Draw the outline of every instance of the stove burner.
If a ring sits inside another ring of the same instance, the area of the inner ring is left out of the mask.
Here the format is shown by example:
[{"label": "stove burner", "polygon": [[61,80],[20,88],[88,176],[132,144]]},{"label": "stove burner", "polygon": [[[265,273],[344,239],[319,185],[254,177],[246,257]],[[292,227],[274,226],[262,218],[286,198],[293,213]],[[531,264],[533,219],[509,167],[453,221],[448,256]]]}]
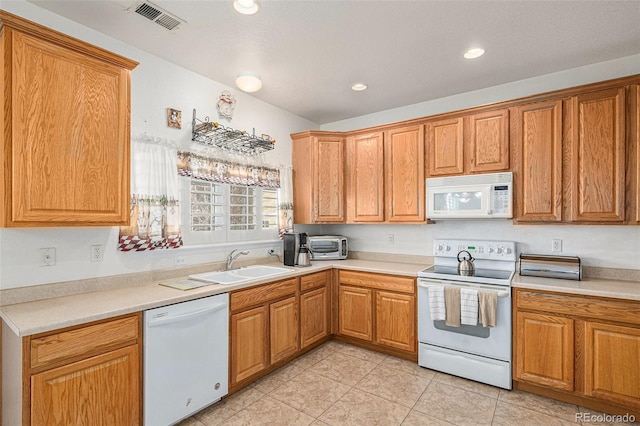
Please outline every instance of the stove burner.
[{"label": "stove burner", "polygon": [[471,273],[459,274],[456,266],[449,266],[435,265],[424,270],[425,273],[438,274],[444,275],[448,277],[470,276],[484,278],[503,280],[508,280],[511,276],[511,271],[486,269],[476,269]]}]

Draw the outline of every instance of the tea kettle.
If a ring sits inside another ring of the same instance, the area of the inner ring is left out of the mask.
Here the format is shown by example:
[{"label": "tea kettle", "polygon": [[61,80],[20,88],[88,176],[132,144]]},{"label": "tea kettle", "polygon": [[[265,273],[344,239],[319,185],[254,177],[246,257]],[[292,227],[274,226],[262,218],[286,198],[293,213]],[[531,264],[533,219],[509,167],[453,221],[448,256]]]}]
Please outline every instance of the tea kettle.
[{"label": "tea kettle", "polygon": [[[459,251],[457,256],[458,264],[458,274],[464,276],[474,276],[474,265],[473,263],[474,259],[470,253],[466,250]],[[465,253],[469,256],[468,259],[463,257],[461,260],[461,254]]]}]

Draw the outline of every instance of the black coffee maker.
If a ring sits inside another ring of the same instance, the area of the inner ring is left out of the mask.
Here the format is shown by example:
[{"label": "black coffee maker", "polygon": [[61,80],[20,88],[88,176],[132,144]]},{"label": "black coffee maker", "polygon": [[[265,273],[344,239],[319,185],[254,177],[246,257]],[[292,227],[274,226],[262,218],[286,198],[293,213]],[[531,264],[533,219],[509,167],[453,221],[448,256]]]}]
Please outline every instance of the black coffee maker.
[{"label": "black coffee maker", "polygon": [[307,240],[307,233],[297,233],[285,233],[283,236],[283,250],[284,260],[283,262],[285,266],[298,266],[298,259],[301,247],[308,251]]}]

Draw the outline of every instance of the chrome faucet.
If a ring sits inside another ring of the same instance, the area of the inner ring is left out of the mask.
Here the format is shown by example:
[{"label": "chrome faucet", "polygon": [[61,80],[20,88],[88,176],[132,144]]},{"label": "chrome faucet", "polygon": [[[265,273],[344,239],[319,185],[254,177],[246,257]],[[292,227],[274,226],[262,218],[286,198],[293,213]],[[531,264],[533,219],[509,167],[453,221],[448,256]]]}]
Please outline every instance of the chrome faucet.
[{"label": "chrome faucet", "polygon": [[232,269],[233,263],[235,259],[241,255],[247,255],[251,252],[244,250],[246,251],[240,251],[237,249],[235,249],[231,251],[227,257],[227,270],[228,270]]}]

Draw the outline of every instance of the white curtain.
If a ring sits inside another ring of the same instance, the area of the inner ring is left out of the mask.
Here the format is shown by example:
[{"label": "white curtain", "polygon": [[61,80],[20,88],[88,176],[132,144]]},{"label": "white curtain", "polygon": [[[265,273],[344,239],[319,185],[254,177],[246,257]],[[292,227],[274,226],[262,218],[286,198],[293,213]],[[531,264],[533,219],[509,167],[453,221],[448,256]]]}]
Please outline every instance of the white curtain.
[{"label": "white curtain", "polygon": [[293,191],[292,168],[293,167],[284,165],[280,169],[280,181],[279,198],[280,202],[279,207],[279,233],[281,239],[282,235],[287,232],[293,232]]},{"label": "white curtain", "polygon": [[119,251],[137,251],[174,248],[182,246],[182,239],[180,231],[179,190],[177,167],[177,152],[174,145],[165,141],[149,140],[142,138],[135,138],[132,143],[131,154],[131,204],[130,209],[131,219],[130,226],[120,228]]}]

